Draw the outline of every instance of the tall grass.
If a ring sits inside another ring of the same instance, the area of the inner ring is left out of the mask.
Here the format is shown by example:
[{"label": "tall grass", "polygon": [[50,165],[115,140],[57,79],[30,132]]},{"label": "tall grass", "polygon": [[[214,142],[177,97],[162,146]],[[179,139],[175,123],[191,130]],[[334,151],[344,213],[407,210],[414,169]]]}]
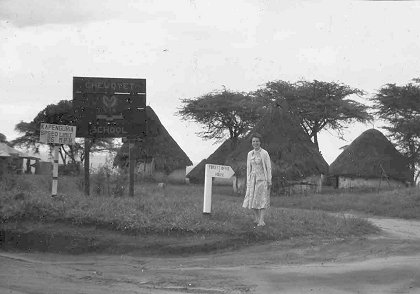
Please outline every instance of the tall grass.
[{"label": "tall grass", "polygon": [[298,208],[314,210],[321,210],[334,212],[351,211],[351,210],[359,212],[381,216],[395,217],[409,219],[420,219],[420,190],[417,188],[406,188],[387,191],[374,192],[372,191],[357,191],[347,192],[333,191],[326,194],[316,194],[304,196],[282,197],[277,197],[272,200],[272,204],[277,207],[292,208]]},{"label": "tall grass", "polygon": [[50,181],[48,177],[28,175],[21,175],[17,180],[19,184],[3,193],[0,198],[0,222],[9,222],[16,221],[57,222],[69,223],[75,225],[93,225],[113,230],[138,234],[147,234],[151,233],[162,234],[221,234],[251,240],[273,240],[286,239],[291,237],[314,236],[324,238],[345,237],[375,232],[376,228],[365,220],[356,218],[338,218],[319,211],[307,211],[274,207],[269,209],[265,228],[253,229],[251,211],[241,208],[242,198],[236,197],[216,188],[213,197],[212,214],[206,216],[202,214],[203,188],[199,186],[180,186],[170,185],[162,189],[151,183],[136,184],[134,197],[113,197],[94,194],[88,197],[84,196],[80,189],[80,178],[64,177],[59,180],[59,198],[50,198]]}]

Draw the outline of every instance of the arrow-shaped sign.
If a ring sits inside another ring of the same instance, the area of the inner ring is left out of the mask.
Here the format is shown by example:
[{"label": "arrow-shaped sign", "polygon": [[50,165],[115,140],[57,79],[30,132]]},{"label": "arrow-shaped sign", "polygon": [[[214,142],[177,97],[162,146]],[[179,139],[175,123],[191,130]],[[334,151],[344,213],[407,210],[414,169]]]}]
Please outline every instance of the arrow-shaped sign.
[{"label": "arrow-shaped sign", "polygon": [[205,164],[205,177],[204,190],[204,194],[203,213],[211,213],[211,209],[212,187],[212,178],[215,177],[224,178],[228,178],[233,177],[234,173],[233,169],[229,166],[209,164]]},{"label": "arrow-shaped sign", "polygon": [[233,176],[235,174],[234,173],[233,169],[229,166],[222,165],[206,164],[206,171],[205,169],[206,176],[213,177],[225,178],[229,178]]}]

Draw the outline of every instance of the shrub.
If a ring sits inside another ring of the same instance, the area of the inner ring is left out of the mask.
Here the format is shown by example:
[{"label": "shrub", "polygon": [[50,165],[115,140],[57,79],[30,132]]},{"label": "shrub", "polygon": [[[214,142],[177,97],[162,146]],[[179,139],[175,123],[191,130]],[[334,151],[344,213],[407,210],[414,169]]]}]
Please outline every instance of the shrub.
[{"label": "shrub", "polygon": [[128,183],[128,176],[127,171],[123,169],[118,167],[112,167],[109,163],[101,166],[97,169],[93,171],[91,178],[91,184],[92,190],[95,195],[101,196],[116,197],[123,197]]}]

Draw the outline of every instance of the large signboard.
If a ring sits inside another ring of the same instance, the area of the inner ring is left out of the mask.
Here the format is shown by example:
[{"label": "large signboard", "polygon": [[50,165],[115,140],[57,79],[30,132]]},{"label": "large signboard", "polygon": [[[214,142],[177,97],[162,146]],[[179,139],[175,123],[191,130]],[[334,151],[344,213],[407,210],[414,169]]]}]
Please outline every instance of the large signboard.
[{"label": "large signboard", "polygon": [[73,77],[73,103],[75,111],[75,116],[77,120],[77,137],[98,138],[107,138],[126,137],[133,138],[144,137],[146,129],[146,79],[140,79],[102,78],[94,77]]},{"label": "large signboard", "polygon": [[75,126],[41,123],[40,130],[40,142],[47,144],[60,144],[73,145],[75,144],[76,130]]}]

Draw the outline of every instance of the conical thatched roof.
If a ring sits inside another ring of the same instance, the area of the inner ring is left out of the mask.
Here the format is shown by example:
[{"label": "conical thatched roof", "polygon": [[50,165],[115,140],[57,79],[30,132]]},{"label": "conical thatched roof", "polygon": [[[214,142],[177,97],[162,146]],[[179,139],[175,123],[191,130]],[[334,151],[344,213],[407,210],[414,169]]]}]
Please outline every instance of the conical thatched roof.
[{"label": "conical thatched roof", "polygon": [[23,152],[17,150],[12,147],[10,147],[7,143],[3,142],[0,142],[0,157],[6,157],[15,156],[23,158],[35,159],[39,159],[39,157],[27,154]]},{"label": "conical thatched roof", "polygon": [[[211,164],[224,165],[226,160],[228,156],[232,151],[235,147],[232,139],[228,139],[217,148],[214,153],[213,153],[206,159],[204,159],[188,173],[186,177],[189,178],[191,183],[204,183],[205,171],[205,164]],[[238,139],[238,143],[241,142],[241,139]]]},{"label": "conical thatched roof", "polygon": [[7,144],[2,142],[0,142],[0,157],[21,156],[20,155],[23,153],[11,147]]},{"label": "conical thatched roof", "polygon": [[375,129],[371,129],[364,132],[351,143],[336,159],[330,166],[330,174],[338,176],[347,176],[369,178],[380,178],[386,176],[397,180],[406,181],[410,181],[410,171],[406,159],[400,154],[389,140],[379,131]]},{"label": "conical thatched roof", "polygon": [[[149,162],[154,158],[156,170],[162,171],[169,173],[177,169],[192,165],[191,161],[185,153],[171,136],[162,124],[156,114],[150,106],[146,107],[147,125],[147,135],[142,142],[135,142],[134,152],[137,162]],[[114,160],[114,165],[119,166],[126,166],[128,163],[128,143],[124,143],[118,152]]]},{"label": "conical thatched roof", "polygon": [[247,154],[252,149],[251,142],[252,134],[256,132],[262,135],[262,148],[268,151],[272,162],[272,173],[274,178],[281,182],[293,181],[297,181],[313,175],[326,174],[328,171],[328,165],[313,143],[297,121],[279,107],[275,107],[264,117],[229,156],[226,164],[231,165],[237,175],[245,175]]}]

